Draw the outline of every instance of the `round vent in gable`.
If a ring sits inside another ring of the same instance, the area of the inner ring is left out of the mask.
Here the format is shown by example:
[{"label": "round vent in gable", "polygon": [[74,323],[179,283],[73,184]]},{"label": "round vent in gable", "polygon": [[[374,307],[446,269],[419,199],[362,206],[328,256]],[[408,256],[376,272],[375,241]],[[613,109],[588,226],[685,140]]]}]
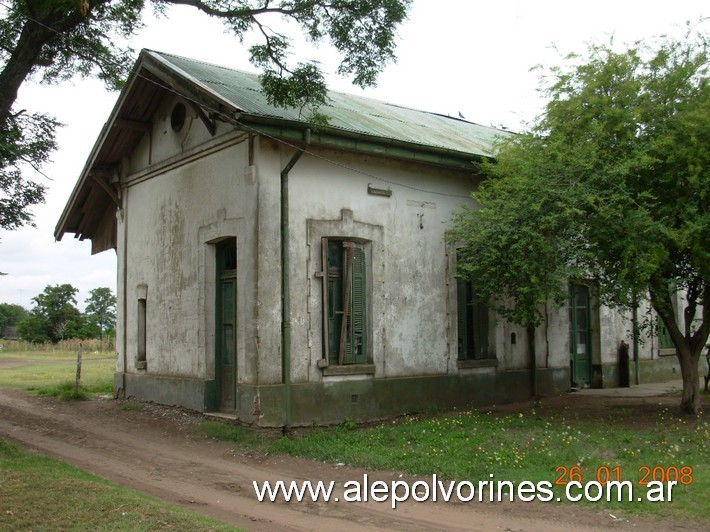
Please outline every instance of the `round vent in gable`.
[{"label": "round vent in gable", "polygon": [[186,106],[182,103],[177,103],[173,108],[171,115],[171,127],[175,132],[179,132],[183,127],[185,122],[186,116]]}]

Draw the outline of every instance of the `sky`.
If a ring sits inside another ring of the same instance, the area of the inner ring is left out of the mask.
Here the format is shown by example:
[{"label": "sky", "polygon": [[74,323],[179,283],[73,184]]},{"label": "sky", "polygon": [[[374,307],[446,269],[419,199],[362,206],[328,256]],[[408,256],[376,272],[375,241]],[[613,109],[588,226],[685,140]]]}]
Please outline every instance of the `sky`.
[{"label": "sky", "polygon": [[[499,0],[495,2],[472,0],[414,0],[406,23],[400,27],[396,64],[388,65],[378,79],[377,87],[362,90],[334,74],[327,77],[331,89],[452,116],[462,115],[471,122],[520,131],[539,114],[544,103],[538,95],[540,70],[531,70],[535,65],[559,65],[563,56],[574,52],[583,53],[589,43],[612,43],[616,46],[652,39],[661,35],[682,36],[686,22],[696,23],[708,14],[707,0],[677,0],[672,3],[649,0],[598,0],[594,2],[539,0]],[[61,242],[54,242],[54,229],[102,126],[118,98],[118,93],[108,91],[97,80],[77,80],[49,87],[27,82],[22,88],[15,108],[51,113],[64,125],[57,134],[59,148],[39,179],[48,187],[45,203],[32,209],[36,226],[13,231],[0,230],[0,272],[0,303],[20,304],[30,310],[33,298],[50,285],[69,283],[79,289],[78,300],[80,310],[91,289],[104,286],[116,291],[116,254],[112,250],[91,256],[90,241],[80,242],[67,233]],[[253,37],[248,35],[244,42],[223,32],[222,24],[181,5],[167,10],[167,17],[156,18],[148,11],[145,21],[147,26],[129,42],[137,51],[146,48],[171,53],[248,71],[257,72],[249,62],[247,48]],[[316,50],[296,34],[291,34],[295,41],[293,60],[316,58],[328,72],[336,71],[338,58],[324,43]],[[279,28],[275,20],[268,23]]]}]

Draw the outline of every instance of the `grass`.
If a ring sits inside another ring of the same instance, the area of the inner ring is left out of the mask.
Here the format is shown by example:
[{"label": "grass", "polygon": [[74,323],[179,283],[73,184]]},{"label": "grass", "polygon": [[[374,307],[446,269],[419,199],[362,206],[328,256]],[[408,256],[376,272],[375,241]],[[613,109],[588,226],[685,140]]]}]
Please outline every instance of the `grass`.
[{"label": "grass", "polygon": [[232,527],[182,509],[170,506],[155,499],[121,487],[72,467],[55,459],[27,453],[13,444],[0,439],[0,529],[7,530],[29,529],[50,530],[190,530],[204,531],[211,530],[236,530]]},{"label": "grass", "polygon": [[48,387],[41,387],[36,389],[36,393],[39,395],[44,395],[54,397],[58,397],[62,400],[89,400],[90,395],[84,388],[83,386],[77,390],[74,382],[66,381],[62,383]]},{"label": "grass", "polygon": [[145,404],[137,402],[128,401],[118,405],[118,409],[122,411],[141,411],[145,410]]},{"label": "grass", "polygon": [[[609,412],[607,416],[594,419],[579,418],[571,411],[551,414],[530,411],[505,415],[471,411],[437,415],[413,416],[367,428],[358,428],[351,422],[332,428],[297,432],[294,437],[274,440],[237,425],[214,421],[204,421],[198,429],[209,437],[233,442],[240,447],[261,448],[268,452],[300,456],[328,462],[342,462],[352,466],[400,471],[405,473],[428,476],[436,473],[440,479],[478,481],[489,480],[491,473],[499,480],[563,482],[571,479],[587,482],[618,470],[620,479],[633,482],[636,490],[646,469],[674,473],[674,468],[692,468],[692,481],[675,487],[673,504],[599,503],[594,505],[632,514],[644,513],[691,519],[704,519],[710,510],[710,484],[708,450],[710,443],[710,427],[703,417],[680,418],[665,410],[658,413],[656,418],[638,423],[639,412],[633,407],[622,407]],[[76,353],[17,353],[0,351],[0,359],[43,360],[3,369],[0,373],[0,386],[9,386],[57,396],[73,391]],[[97,354],[97,361],[82,366],[82,386],[87,393],[111,393],[115,357]],[[3,481],[0,485],[0,530],[3,526],[3,491],[9,485]],[[144,404],[125,403],[119,407],[124,410],[143,410]],[[555,486],[555,496],[564,497],[562,486]],[[0,460],[0,477],[4,478],[6,465]]]},{"label": "grass", "polygon": [[49,342],[40,344],[17,340],[0,339],[0,356],[5,352],[11,352],[15,354],[27,354],[35,357],[42,353],[49,356],[53,356],[59,353],[70,353],[75,355],[81,343],[85,356],[115,356],[113,341],[109,343],[104,338],[104,342],[98,339],[79,340],[77,339],[63,340],[56,344],[53,344]]},{"label": "grass", "polygon": [[[36,529],[45,530],[98,530],[236,530],[231,526],[164,503],[134,491],[120,487],[54,459],[25,452],[15,445],[0,439],[0,530]],[[115,367],[115,353],[84,353],[81,359],[96,361],[82,365],[82,386],[78,395],[75,389],[76,353],[65,351],[11,351],[4,349],[0,353],[0,359],[27,362],[16,366],[3,368],[0,372],[0,386],[24,389],[35,393],[69,399],[84,399],[95,393],[112,393]],[[125,403],[120,407],[125,410],[139,410],[145,407],[139,403]]]},{"label": "grass", "polygon": [[[682,478],[688,485],[675,486],[673,504],[627,503],[593,503],[632,514],[651,514],[692,519],[705,519],[710,509],[710,484],[708,450],[710,443],[710,425],[701,418],[678,418],[666,410],[658,414],[658,418],[639,427],[633,408],[602,419],[579,419],[572,413],[541,415],[532,410],[524,413],[498,415],[470,411],[432,417],[410,417],[370,428],[356,429],[344,425],[328,429],[314,429],[274,441],[268,445],[268,452],[296,455],[328,462],[342,462],[352,466],[399,471],[417,475],[432,476],[452,480],[487,481],[493,473],[496,480],[565,482],[571,479],[585,482],[604,478],[607,468],[612,475],[618,470],[621,481],[628,480],[634,484],[635,496],[646,492],[639,484],[647,467],[652,470],[657,466],[675,476],[672,466],[692,468],[692,476]],[[563,485],[556,485],[555,496],[564,499]]]},{"label": "grass", "polygon": [[232,442],[242,447],[255,447],[260,445],[264,442],[264,438],[252,430],[236,424],[207,420],[198,425],[196,430],[209,437],[219,440]]},{"label": "grass", "polygon": [[[0,359],[23,361],[40,361],[44,360],[51,361],[76,361],[77,353],[69,351],[12,351],[4,350],[0,352]],[[116,354],[107,352],[88,352],[84,351],[82,354],[82,360],[111,360],[115,361]]]},{"label": "grass", "polygon": [[43,351],[12,351],[5,349],[0,354],[0,360],[11,360],[20,364],[3,368],[0,372],[0,387],[9,387],[22,389],[43,395],[56,396],[65,399],[87,398],[90,394],[101,393],[113,393],[113,377],[115,370],[115,353],[90,353],[82,355],[81,392],[75,398],[72,393],[76,375],[76,354],[68,351],[47,352]]}]

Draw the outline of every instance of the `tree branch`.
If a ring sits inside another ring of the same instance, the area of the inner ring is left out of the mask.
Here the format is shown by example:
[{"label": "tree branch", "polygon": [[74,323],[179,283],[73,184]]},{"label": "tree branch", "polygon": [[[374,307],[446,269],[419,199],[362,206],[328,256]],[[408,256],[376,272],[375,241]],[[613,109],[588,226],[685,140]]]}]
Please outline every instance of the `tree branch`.
[{"label": "tree branch", "polygon": [[184,5],[194,7],[206,14],[222,18],[249,18],[264,14],[278,14],[293,17],[309,10],[320,2],[314,0],[303,4],[299,8],[288,9],[277,7],[269,7],[270,2],[266,1],[263,8],[234,9],[222,10],[213,7],[200,0],[166,0],[166,3],[178,5]]}]

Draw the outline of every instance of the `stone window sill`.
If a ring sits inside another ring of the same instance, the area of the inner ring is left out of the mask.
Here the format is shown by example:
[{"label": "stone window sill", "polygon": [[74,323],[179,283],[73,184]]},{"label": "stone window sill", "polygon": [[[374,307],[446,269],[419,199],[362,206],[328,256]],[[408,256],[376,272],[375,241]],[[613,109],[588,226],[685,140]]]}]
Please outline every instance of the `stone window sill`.
[{"label": "stone window sill", "polygon": [[324,376],[336,376],[359,375],[371,375],[375,373],[375,364],[354,364],[352,365],[335,365],[322,368]]},{"label": "stone window sill", "polygon": [[676,349],[674,348],[660,348],[659,351],[659,356],[675,356],[676,354]]}]

